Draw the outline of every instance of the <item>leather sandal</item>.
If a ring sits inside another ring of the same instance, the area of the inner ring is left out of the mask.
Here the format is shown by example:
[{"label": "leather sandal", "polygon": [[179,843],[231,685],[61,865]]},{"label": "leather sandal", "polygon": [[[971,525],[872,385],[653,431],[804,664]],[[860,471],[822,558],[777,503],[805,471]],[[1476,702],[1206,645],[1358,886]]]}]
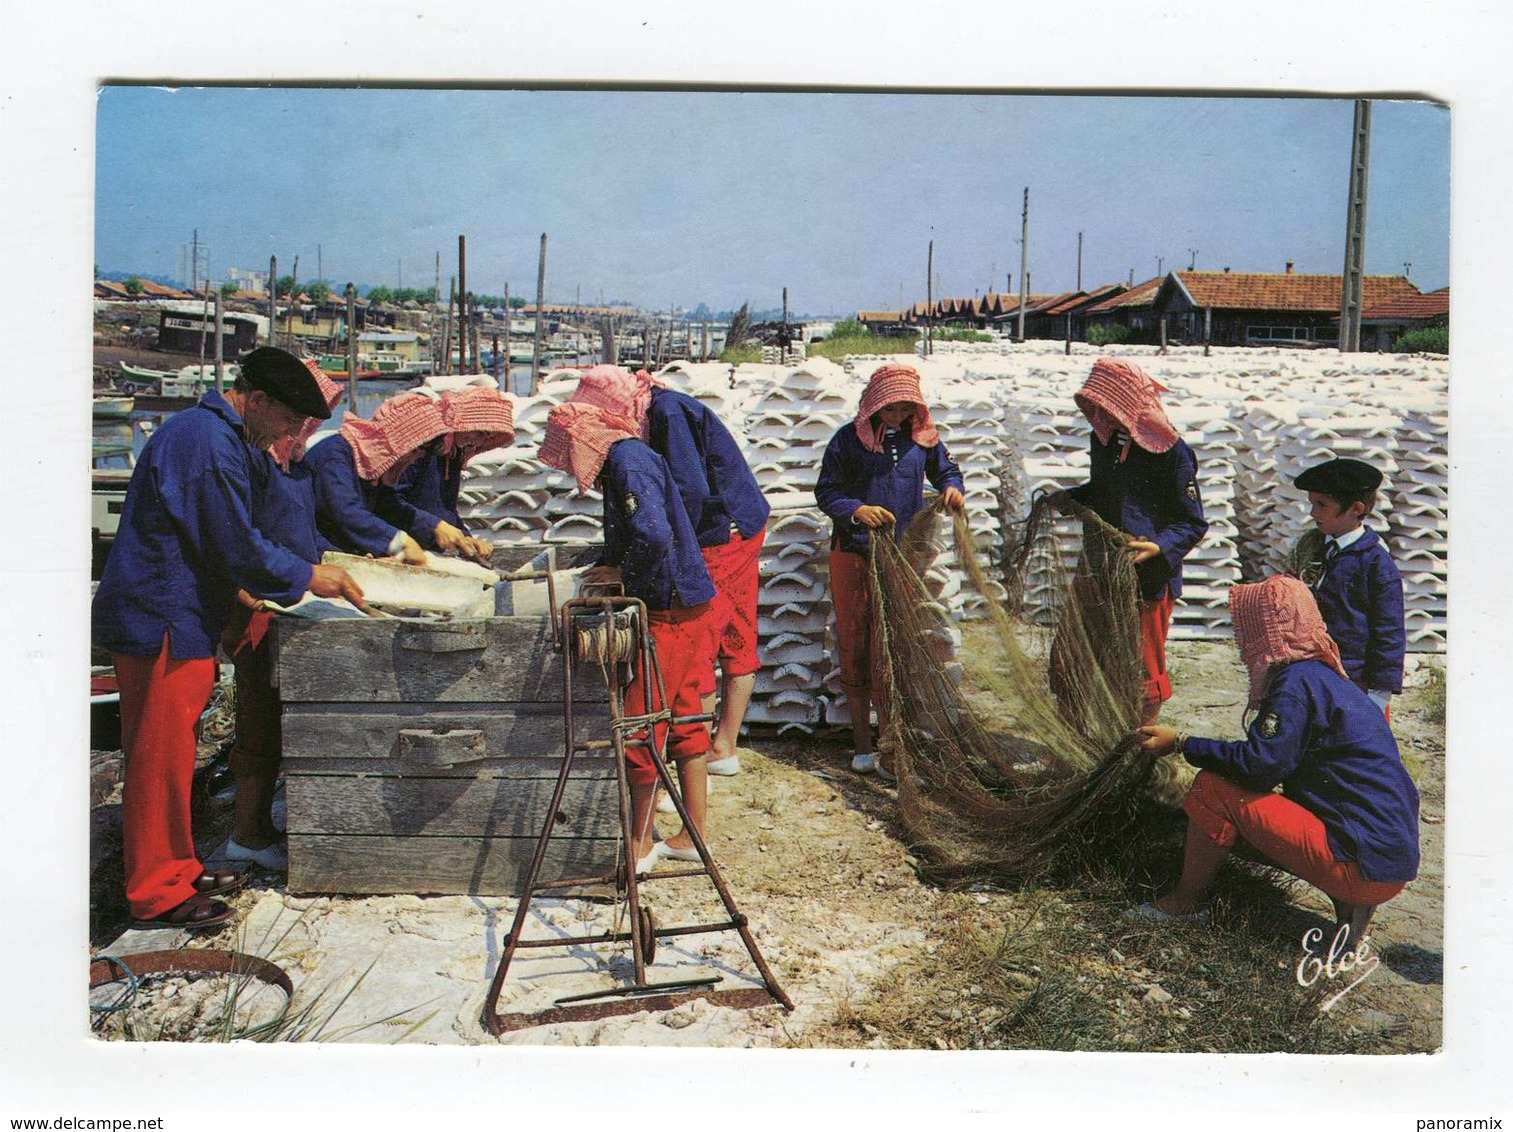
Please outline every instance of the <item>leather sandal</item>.
[{"label": "leather sandal", "polygon": [[150,919],[133,919],[132,927],[138,929],[174,928],[192,930],[214,927],[225,923],[234,917],[234,909],[222,902],[197,893],[176,906]]},{"label": "leather sandal", "polygon": [[246,873],[230,870],[207,870],[192,882],[197,893],[204,896],[217,896],[237,891],[246,883]]}]

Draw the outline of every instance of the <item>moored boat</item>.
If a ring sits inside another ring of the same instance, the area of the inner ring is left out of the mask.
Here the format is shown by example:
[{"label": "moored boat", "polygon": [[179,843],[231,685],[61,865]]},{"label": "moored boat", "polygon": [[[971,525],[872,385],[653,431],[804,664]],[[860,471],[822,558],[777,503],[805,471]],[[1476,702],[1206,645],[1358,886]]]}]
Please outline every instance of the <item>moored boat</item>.
[{"label": "moored boat", "polygon": [[97,395],[93,398],[92,409],[93,416],[113,419],[129,417],[135,402],[134,396],[107,395]]}]

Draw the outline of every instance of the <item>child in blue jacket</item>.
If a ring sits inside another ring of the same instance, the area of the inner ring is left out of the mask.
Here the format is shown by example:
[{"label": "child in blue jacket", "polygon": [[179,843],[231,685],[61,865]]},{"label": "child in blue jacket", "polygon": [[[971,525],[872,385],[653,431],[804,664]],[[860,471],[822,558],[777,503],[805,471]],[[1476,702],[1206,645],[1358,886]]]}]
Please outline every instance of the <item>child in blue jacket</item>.
[{"label": "child in blue jacket", "polygon": [[1247,737],[1239,742],[1183,736],[1170,727],[1143,726],[1144,749],[1159,754],[1174,750],[1200,771],[1183,806],[1189,818],[1181,876],[1172,892],[1127,912],[1128,918],[1183,922],[1205,918],[1198,905],[1237,837],[1285,869],[1319,888],[1333,900],[1344,954],[1362,942],[1374,908],[1395,896],[1418,873],[1418,793],[1403,764],[1389,725],[1365,694],[1348,679],[1308,587],[1296,578],[1276,575],[1260,583],[1233,586],[1230,598],[1235,637],[1250,678]]},{"label": "child in blue jacket", "polygon": [[1383,478],[1380,471],[1357,459],[1340,458],[1309,468],[1295,479],[1295,485],[1307,493],[1316,529],[1301,539],[1293,557],[1300,577],[1311,585],[1322,616],[1339,650],[1347,675],[1389,716],[1390,697],[1401,691],[1406,640],[1402,577],[1381,537],[1363,522],[1374,506],[1377,491]]},{"label": "child in blue jacket", "polygon": [[873,531],[892,523],[895,540],[923,505],[923,485],[927,479],[941,494],[947,508],[960,511],[964,502],[962,474],[937,433],[921,393],[919,372],[907,365],[884,365],[874,372],[862,397],[856,419],[836,432],[824,454],[815,493],[819,505],[833,521],[830,561],[830,582],[836,617],[837,648],[841,680],[850,709],[854,750],[852,770],[864,774],[879,771],[870,717],[874,702],[885,732],[889,711],[884,660],[881,654],[875,606],[868,584],[867,556]]},{"label": "child in blue jacket", "polygon": [[1208,531],[1198,486],[1194,453],[1181,438],[1159,402],[1163,387],[1132,362],[1100,357],[1074,399],[1092,426],[1090,479],[1065,494],[1129,537],[1124,549],[1133,556],[1140,589],[1140,625],[1145,676],[1143,721],[1152,723],[1172,691],[1165,659],[1165,644],[1175,604],[1182,591],[1182,562]]}]

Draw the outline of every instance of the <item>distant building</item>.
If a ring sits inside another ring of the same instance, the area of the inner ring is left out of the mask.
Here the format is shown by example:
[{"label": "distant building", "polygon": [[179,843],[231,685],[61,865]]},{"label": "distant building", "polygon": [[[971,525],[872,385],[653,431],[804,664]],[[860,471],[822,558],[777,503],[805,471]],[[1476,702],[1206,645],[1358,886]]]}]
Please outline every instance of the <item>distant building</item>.
[{"label": "distant building", "polygon": [[1107,297],[1098,299],[1077,312],[1082,329],[1078,339],[1090,341],[1094,329],[1111,330],[1122,327],[1127,342],[1153,343],[1158,340],[1156,296],[1163,282],[1160,276],[1129,287],[1116,286],[1111,293],[1100,287]]},{"label": "distant building", "polygon": [[873,334],[880,335],[892,335],[912,333],[914,328],[909,325],[905,311],[889,311],[867,310],[855,312],[855,320]]},{"label": "distant building", "polygon": [[[176,302],[163,305],[160,312],[157,348],[169,352],[198,355],[203,347],[205,358],[213,358],[215,353],[214,312],[206,310],[204,302]],[[258,345],[261,337],[265,336],[266,320],[260,317],[236,312],[222,312],[222,358],[233,360]]]},{"label": "distant building", "polygon": [[[1216,345],[1279,345],[1308,347],[1337,346],[1343,276],[1294,273],[1290,260],[1282,273],[1211,271],[1181,271],[1169,273],[1162,282],[1154,304],[1158,315],[1166,319],[1169,342],[1203,342],[1205,309],[1211,312],[1210,341]],[[1422,297],[1417,288],[1404,276],[1370,275],[1363,278],[1363,315],[1397,301]]]},{"label": "distant building", "polygon": [[1448,326],[1450,298],[1449,286],[1432,292],[1393,298],[1377,305],[1363,304],[1360,347],[1364,350],[1390,351],[1398,337],[1408,330]]}]

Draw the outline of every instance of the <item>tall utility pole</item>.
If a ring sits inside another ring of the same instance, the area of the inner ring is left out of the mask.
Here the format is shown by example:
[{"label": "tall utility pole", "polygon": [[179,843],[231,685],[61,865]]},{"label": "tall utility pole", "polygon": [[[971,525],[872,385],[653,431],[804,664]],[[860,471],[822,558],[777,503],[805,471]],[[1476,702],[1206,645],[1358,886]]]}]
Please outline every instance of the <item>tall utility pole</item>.
[{"label": "tall utility pole", "polygon": [[324,281],[322,247],[318,242],[317,247],[317,281]]},{"label": "tall utility pole", "polygon": [[1077,268],[1077,282],[1076,286],[1079,293],[1082,291],[1083,283],[1083,232],[1079,231],[1078,235]]},{"label": "tall utility pole", "polygon": [[1190,262],[1188,270],[1191,271],[1196,271],[1196,256],[1198,253],[1198,249],[1189,249],[1190,253]]},{"label": "tall utility pole", "polygon": [[1021,259],[1019,304],[1016,340],[1022,343],[1025,339],[1025,324],[1027,297],[1027,267],[1029,188],[1025,187],[1023,197],[1021,249]]},{"label": "tall utility pole", "polygon": [[1355,104],[1349,192],[1347,206],[1347,228],[1342,288],[1339,347],[1342,352],[1358,352],[1360,348],[1360,326],[1363,298],[1364,251],[1366,227],[1371,105],[1368,99],[1358,99]]}]

